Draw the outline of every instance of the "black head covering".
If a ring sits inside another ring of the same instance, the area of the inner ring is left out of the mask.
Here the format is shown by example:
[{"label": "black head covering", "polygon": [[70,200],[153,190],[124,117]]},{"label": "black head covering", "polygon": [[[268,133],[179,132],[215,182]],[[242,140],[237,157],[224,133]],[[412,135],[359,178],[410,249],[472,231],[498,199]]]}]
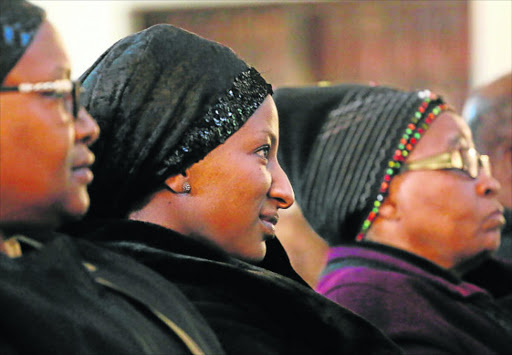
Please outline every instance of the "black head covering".
[{"label": "black head covering", "polygon": [[280,119],[280,144],[279,159],[294,188],[297,200],[310,224],[331,246],[362,238],[374,217],[372,213],[378,213],[378,207],[387,194],[387,185],[400,168],[400,164],[410,152],[430,123],[446,106],[442,100],[428,91],[405,92],[391,88],[350,85],[339,85],[326,87],[283,88],[276,90],[274,96]]},{"label": "black head covering", "polygon": [[31,43],[41,24],[45,19],[45,14],[42,9],[23,0],[0,0],[0,24],[2,32],[0,38],[0,83],[4,82],[5,78],[25,52]]},{"label": "black head covering", "polygon": [[95,178],[90,187],[91,206],[87,217],[102,218],[123,217],[151,193],[161,188],[166,178],[183,171],[202,158],[240,128],[272,91],[270,87],[254,68],[250,68],[227,47],[170,25],[158,25],[122,39],[105,52],[81,78],[86,90],[83,103],[92,116],[98,121],[101,131],[100,139],[91,147],[97,158],[93,168]]}]

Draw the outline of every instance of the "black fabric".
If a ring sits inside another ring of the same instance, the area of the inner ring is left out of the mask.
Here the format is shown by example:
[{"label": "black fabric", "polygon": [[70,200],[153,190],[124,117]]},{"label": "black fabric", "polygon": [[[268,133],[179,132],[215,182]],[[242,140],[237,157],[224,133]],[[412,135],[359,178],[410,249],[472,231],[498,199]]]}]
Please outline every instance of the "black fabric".
[{"label": "black fabric", "polygon": [[[169,279],[183,291],[200,311],[217,334],[222,345],[228,354],[266,354],[397,354],[402,352],[367,321],[324,298],[305,285],[300,279],[293,280],[280,274],[292,275],[291,267],[288,262],[264,260],[266,269],[234,259],[222,251],[200,241],[185,237],[165,228],[144,222],[124,220],[113,220],[77,225],[75,232],[88,239],[100,241],[109,248],[132,257]],[[269,250],[280,246],[270,243]]]},{"label": "black fabric", "polygon": [[276,90],[274,96],[280,119],[280,142],[279,159],[294,188],[297,200],[308,222],[332,246],[355,239],[368,215],[374,206],[374,202],[380,192],[381,184],[402,136],[413,118],[419,116],[416,127],[420,127],[434,108],[444,102],[439,98],[432,99],[421,114],[417,111],[428,91],[417,91],[409,92],[381,86],[374,87],[361,85],[337,85],[325,87],[280,88]]},{"label": "black fabric", "polygon": [[[5,354],[185,354],[191,353],[179,337],[151,312],[148,307],[158,310],[181,327],[208,354],[224,353],[218,341],[204,319],[178,289],[155,273],[130,259],[96,246],[86,241],[74,241],[65,236],[46,234],[41,238],[45,244],[42,249],[28,252],[21,258],[11,259],[0,253],[0,301],[2,305],[2,316],[0,324],[0,350]],[[119,290],[106,287],[97,282],[97,277],[113,283]],[[95,267],[95,271],[91,273],[81,264],[84,260]]]},{"label": "black fabric", "polygon": [[[243,124],[271,92],[271,88],[254,69],[250,68],[227,47],[170,25],[157,25],[122,39],[105,52],[81,77],[86,91],[83,96],[83,104],[99,124],[101,131],[100,137],[91,148],[96,155],[96,161],[93,167],[95,178],[89,188],[91,206],[86,218],[104,218],[123,217],[153,192],[163,187],[163,183],[169,176],[183,172],[191,165],[201,159]],[[207,125],[209,129],[192,130]]]},{"label": "black fabric", "polygon": [[0,82],[2,85],[6,77],[22,56],[30,45],[41,24],[45,19],[45,14],[42,9],[24,0],[2,0],[0,3],[0,24],[1,28],[0,41]]}]

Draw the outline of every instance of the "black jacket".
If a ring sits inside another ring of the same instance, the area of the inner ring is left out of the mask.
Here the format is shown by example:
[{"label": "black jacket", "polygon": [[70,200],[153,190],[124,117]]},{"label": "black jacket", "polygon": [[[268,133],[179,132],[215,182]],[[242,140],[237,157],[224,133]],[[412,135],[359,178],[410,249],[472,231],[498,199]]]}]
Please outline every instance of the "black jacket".
[{"label": "black jacket", "polygon": [[0,254],[0,304],[2,308],[0,320],[0,350],[1,354],[149,354],[222,354],[223,350],[214,334],[198,311],[177,288],[154,272],[128,258],[85,241],[74,240],[65,236],[46,236],[40,250],[25,251],[22,258],[12,259]]},{"label": "black jacket", "polygon": [[231,257],[219,249],[156,225],[135,221],[120,220],[115,221],[81,224],[74,230],[83,237],[102,242],[117,252],[131,256],[173,282],[193,302],[216,333],[227,354],[262,354],[266,355],[279,354],[400,354],[400,350],[377,329],[364,319],[326,299],[309,288],[292,269],[282,247],[276,239],[267,244],[267,256],[259,267]]}]

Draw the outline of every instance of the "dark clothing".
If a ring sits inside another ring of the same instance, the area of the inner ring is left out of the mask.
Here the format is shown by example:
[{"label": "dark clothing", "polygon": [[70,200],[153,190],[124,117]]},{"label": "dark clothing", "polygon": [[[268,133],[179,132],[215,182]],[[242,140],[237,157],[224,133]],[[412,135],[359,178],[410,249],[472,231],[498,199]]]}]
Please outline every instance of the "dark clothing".
[{"label": "dark clothing", "polygon": [[330,245],[343,244],[363,237],[378,211],[376,202],[380,203],[387,196],[389,184],[399,172],[407,154],[412,150],[425,130],[436,117],[447,108],[443,99],[427,90],[407,92],[390,87],[349,84],[340,85],[278,88],[273,96],[279,115],[280,140],[278,158],[291,183],[304,216],[313,229]]},{"label": "dark clothing", "polygon": [[489,292],[501,306],[506,308],[512,312],[512,260],[494,257],[485,261],[476,268],[463,275],[463,280],[469,282],[482,288]]},{"label": "dark clothing", "polygon": [[501,244],[495,255],[499,258],[507,259],[512,262],[512,209],[505,209],[504,214],[506,220],[506,224],[502,230],[501,237]]},{"label": "dark clothing", "polygon": [[[11,259],[0,253],[0,303],[2,308],[0,326],[0,353],[4,355],[11,354],[138,354],[223,354],[222,349],[216,337],[203,318],[181,292],[169,282],[152,271],[128,258],[84,241],[76,241],[66,236],[58,236],[44,243],[41,249],[28,251],[22,258]],[[185,335],[178,336],[178,327]]]},{"label": "dark clothing", "polygon": [[129,255],[157,272],[177,285],[199,310],[216,333],[227,354],[262,354],[266,355],[279,354],[396,354],[402,352],[376,328],[362,318],[339,306],[313,291],[294,272],[279,242],[275,239],[267,244],[268,252],[260,267],[235,259],[216,247],[153,224],[136,221],[120,220],[107,222],[89,223],[77,226],[76,231],[81,232],[83,237],[98,241],[118,252]]},{"label": "dark clothing", "polygon": [[512,313],[501,307],[489,293],[475,285],[462,281],[450,271],[439,267],[427,260],[404,251],[383,245],[365,242],[354,245],[335,247],[331,249],[327,268],[318,285],[318,291],[338,303],[365,317],[379,327],[408,354],[510,354],[512,350]]},{"label": "dark clothing", "polygon": [[125,217],[154,192],[162,189],[166,178],[183,172],[193,164],[203,159],[207,154],[233,134],[247,121],[272,91],[271,87],[254,68],[250,68],[230,48],[187,31],[167,24],[158,24],[120,40],[102,54],[97,60],[80,78],[85,89],[81,102],[98,124],[102,133],[91,149],[96,157],[93,167],[94,179],[88,188],[91,204],[85,218],[114,218]]},{"label": "dark clothing", "polygon": [[4,83],[5,79],[9,73],[16,65],[31,44],[46,16],[44,10],[24,0],[1,0],[0,6],[0,85]]}]

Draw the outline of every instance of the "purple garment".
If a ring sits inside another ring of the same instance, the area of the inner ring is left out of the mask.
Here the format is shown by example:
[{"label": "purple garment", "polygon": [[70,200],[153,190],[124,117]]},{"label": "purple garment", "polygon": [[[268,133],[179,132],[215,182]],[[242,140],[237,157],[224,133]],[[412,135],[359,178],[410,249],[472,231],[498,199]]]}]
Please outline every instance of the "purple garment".
[{"label": "purple garment", "polygon": [[489,293],[475,285],[462,281],[454,274],[420,257],[398,249],[378,244],[365,242],[349,246],[342,246],[331,248],[327,267],[317,287],[318,292],[361,315],[379,327],[408,354],[512,354],[512,313],[500,307]]}]

